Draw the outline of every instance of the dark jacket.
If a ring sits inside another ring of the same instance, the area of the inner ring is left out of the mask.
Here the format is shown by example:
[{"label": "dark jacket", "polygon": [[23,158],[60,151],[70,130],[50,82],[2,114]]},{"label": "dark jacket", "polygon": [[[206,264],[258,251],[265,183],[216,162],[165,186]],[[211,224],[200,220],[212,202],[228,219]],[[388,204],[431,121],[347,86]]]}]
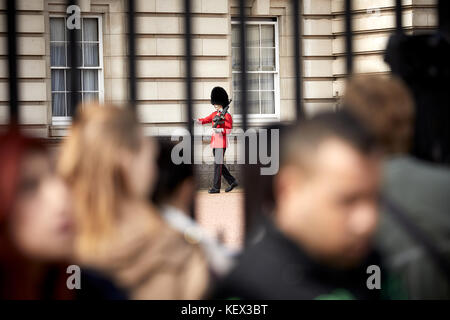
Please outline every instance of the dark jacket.
[{"label": "dark jacket", "polygon": [[87,269],[83,269],[81,272],[81,290],[74,289],[76,294],[76,300],[128,300],[128,293],[123,289],[118,287],[109,279],[100,273],[93,270]]},{"label": "dark jacket", "polygon": [[367,267],[372,264],[381,265],[376,253],[371,254],[366,260],[362,262],[360,267],[345,271],[339,271],[319,264],[314,261],[298,246],[281,233],[270,221],[264,220],[262,230],[263,234],[262,239],[245,250],[239,261],[237,266],[217,287],[215,297],[221,299],[235,298],[244,299],[289,299],[381,299],[380,289],[368,290],[366,283],[369,276],[366,272]]},{"label": "dark jacket", "polygon": [[[399,208],[403,211],[406,219],[423,233],[450,264],[450,171],[447,167],[435,165],[409,156],[402,156],[389,159],[384,166],[383,194]],[[411,233],[404,225],[393,216],[389,209],[383,206],[376,241],[379,250],[385,260],[385,265],[391,272],[399,275],[407,290],[409,299],[450,299],[450,281],[437,263],[420,240]]]}]

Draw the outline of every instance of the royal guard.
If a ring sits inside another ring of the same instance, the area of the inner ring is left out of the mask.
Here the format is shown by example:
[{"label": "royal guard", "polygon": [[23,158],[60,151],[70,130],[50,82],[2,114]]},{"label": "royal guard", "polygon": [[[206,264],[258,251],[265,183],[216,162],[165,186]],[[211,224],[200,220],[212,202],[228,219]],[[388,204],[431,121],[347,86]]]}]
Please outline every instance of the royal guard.
[{"label": "royal guard", "polygon": [[228,95],[225,89],[221,87],[214,87],[211,93],[211,103],[214,107],[216,111],[215,111],[205,118],[201,118],[196,120],[197,123],[202,124],[212,123],[213,132],[211,139],[211,147],[213,151],[214,159],[214,174],[213,187],[207,192],[212,193],[219,193],[221,186],[221,176],[223,175],[229,185],[224,192],[229,192],[235,188],[238,184],[235,178],[230,173],[224,163],[224,156],[228,143],[227,134],[231,133],[232,125],[232,118],[228,111],[229,105],[231,101],[228,99]]}]

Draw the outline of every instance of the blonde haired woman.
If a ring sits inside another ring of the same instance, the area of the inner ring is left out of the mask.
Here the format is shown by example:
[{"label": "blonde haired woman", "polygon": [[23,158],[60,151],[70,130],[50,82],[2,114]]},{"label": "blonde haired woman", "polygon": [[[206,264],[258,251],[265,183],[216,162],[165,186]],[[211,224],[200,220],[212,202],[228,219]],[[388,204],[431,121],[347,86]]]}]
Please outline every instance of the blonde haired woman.
[{"label": "blonde haired woman", "polygon": [[198,299],[203,297],[208,284],[208,269],[206,261],[198,247],[189,243],[180,235],[166,225],[155,210],[147,204],[146,197],[149,193],[154,179],[154,147],[152,141],[145,138],[134,113],[128,109],[109,105],[85,105],[62,147],[58,170],[71,187],[74,195],[77,226],[76,247],[76,254],[81,264],[97,268],[109,275],[135,299]]}]

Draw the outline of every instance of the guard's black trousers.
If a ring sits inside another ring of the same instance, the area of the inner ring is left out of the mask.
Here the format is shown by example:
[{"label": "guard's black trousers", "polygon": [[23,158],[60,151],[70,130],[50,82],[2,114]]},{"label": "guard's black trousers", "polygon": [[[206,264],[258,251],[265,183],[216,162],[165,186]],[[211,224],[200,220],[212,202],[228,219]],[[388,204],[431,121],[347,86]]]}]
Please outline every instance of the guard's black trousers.
[{"label": "guard's black trousers", "polygon": [[227,148],[213,148],[214,160],[214,177],[213,186],[216,190],[221,188],[221,178],[222,174],[223,176],[229,185],[231,185],[234,181],[235,183],[235,178],[231,175],[229,171],[226,167],[224,163],[224,157],[226,149]]}]

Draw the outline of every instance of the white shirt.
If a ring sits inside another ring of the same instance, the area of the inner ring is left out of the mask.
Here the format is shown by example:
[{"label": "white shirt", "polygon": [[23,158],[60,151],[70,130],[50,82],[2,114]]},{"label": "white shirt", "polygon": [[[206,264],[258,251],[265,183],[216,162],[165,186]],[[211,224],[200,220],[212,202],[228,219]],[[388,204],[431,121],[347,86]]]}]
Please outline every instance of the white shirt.
[{"label": "white shirt", "polygon": [[199,243],[203,250],[213,271],[218,275],[221,276],[227,273],[233,265],[234,261],[233,257],[234,253],[219,243],[214,238],[210,237],[204,229],[194,220],[182,211],[173,206],[166,205],[161,208],[162,216],[169,225],[181,233],[186,237],[188,237]]}]

